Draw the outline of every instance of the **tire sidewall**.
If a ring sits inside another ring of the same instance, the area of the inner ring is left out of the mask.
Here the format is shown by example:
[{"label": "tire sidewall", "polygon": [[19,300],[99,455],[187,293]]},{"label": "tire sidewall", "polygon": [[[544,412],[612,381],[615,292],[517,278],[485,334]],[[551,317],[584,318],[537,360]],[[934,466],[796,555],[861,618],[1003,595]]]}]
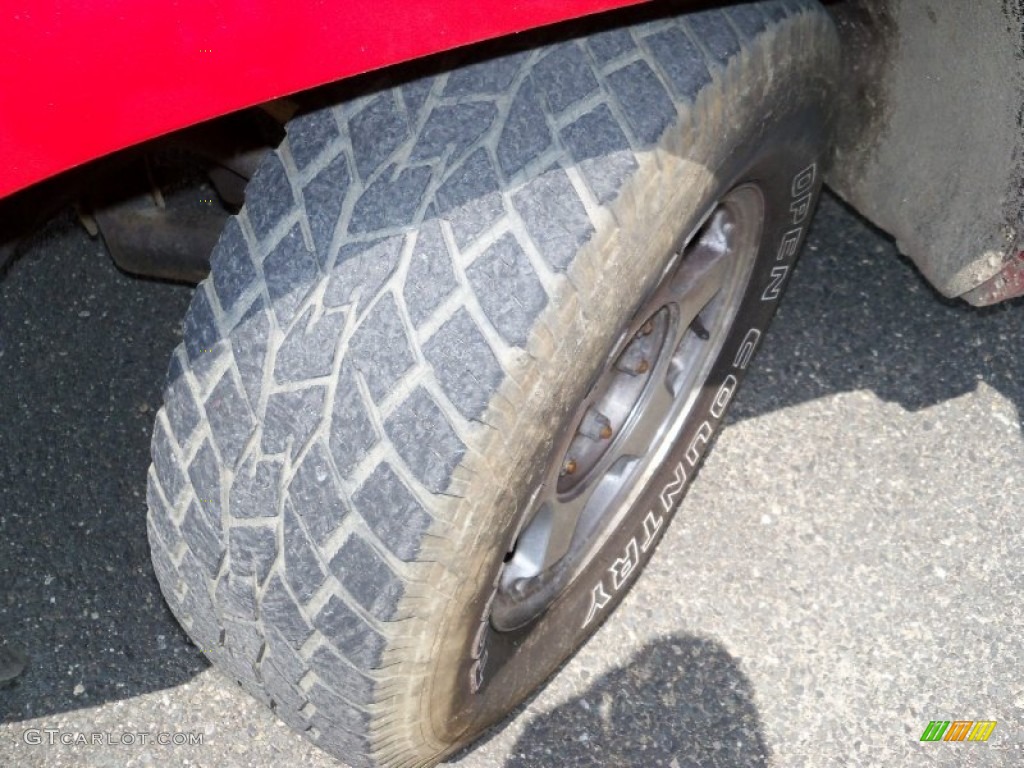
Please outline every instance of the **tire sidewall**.
[{"label": "tire sidewall", "polygon": [[[759,247],[745,291],[723,346],[694,405],[650,482],[586,567],[540,617],[517,632],[497,633],[487,621],[501,567],[500,545],[493,548],[490,561],[481,565],[475,596],[458,610],[457,629],[440,631],[446,654],[458,661],[437,666],[438,675],[455,675],[455,680],[435,680],[435,691],[455,692],[440,699],[431,691],[427,697],[435,726],[443,731],[445,741],[460,741],[500,719],[548,677],[612,614],[653,554],[706,453],[763,337],[792,271],[821,188],[821,159],[824,117],[813,103],[776,120],[771,126],[750,126],[734,147],[720,149],[715,186],[698,210],[705,210],[731,190],[747,183],[756,185],[764,196],[764,221]],[[691,231],[697,221],[682,221],[679,235]],[[503,530],[493,541],[506,541],[511,534]],[[746,144],[747,152],[735,151]]]}]

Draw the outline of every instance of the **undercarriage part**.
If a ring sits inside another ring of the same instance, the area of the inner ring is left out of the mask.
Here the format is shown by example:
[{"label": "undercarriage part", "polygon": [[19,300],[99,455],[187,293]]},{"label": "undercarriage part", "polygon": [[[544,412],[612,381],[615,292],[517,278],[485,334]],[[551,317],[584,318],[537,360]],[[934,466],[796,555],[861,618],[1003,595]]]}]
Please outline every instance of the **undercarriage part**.
[{"label": "undercarriage part", "polygon": [[78,215],[91,234],[95,234],[93,223],[102,235],[115,264],[128,273],[179,281],[197,283],[209,273],[209,256],[230,214],[242,206],[245,188],[266,152],[281,139],[280,124],[260,110],[251,110],[173,135],[125,158],[97,189],[84,197]]},{"label": "undercarriage part", "polygon": [[116,263],[124,270],[136,274],[198,283],[209,271],[209,252],[227,215],[238,211],[244,201],[244,189],[267,151],[278,144],[283,136],[282,124],[297,108],[290,100],[279,100],[175,133],[82,166],[0,201],[0,276],[17,257],[25,238],[65,207],[73,204],[77,217],[91,237],[102,233]]},{"label": "undercarriage part", "polygon": [[171,205],[158,206],[150,195],[143,194],[94,211],[93,215],[113,260],[124,271],[134,274],[197,283],[209,273],[209,256],[228,217],[228,212],[219,205],[211,187],[202,184],[192,195],[171,197]]},{"label": "undercarriage part", "polygon": [[840,95],[836,139],[826,181],[864,216],[896,238],[898,245],[942,294],[976,303],[981,295],[974,290],[1000,273],[1024,247],[1024,48],[1024,26],[1020,2],[943,3],[920,0],[855,0],[834,7],[844,46],[845,77]]},{"label": "undercarriage part", "polygon": [[266,153],[280,142],[284,135],[282,125],[294,112],[294,105],[284,100],[220,119],[170,137],[170,145],[194,154],[207,162],[207,175],[224,204],[233,212],[238,212],[244,201],[244,190]]}]

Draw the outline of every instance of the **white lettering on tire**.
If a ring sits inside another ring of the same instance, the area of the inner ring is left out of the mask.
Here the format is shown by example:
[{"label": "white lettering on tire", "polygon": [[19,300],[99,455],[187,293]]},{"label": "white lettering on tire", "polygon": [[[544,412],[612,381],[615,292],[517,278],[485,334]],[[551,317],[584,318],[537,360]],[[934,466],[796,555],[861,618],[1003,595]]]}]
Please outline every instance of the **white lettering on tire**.
[{"label": "white lettering on tire", "polygon": [[[795,258],[806,229],[805,223],[813,206],[814,188],[817,177],[817,167],[815,162],[793,177],[791,185],[791,200],[789,208],[791,215],[791,223],[795,226],[782,235],[776,254],[776,261],[787,262]],[[771,270],[769,283],[761,297],[762,302],[776,301],[779,297],[789,271],[789,265],[775,267]]]},{"label": "white lettering on tire", "polygon": [[788,266],[774,267],[771,271],[771,281],[765,290],[761,298],[762,301],[774,301],[778,299],[781,293],[784,282],[789,270]]},{"label": "white lettering on tire", "polygon": [[[633,575],[639,571],[639,554],[645,554],[652,548],[658,533],[664,525],[664,516],[651,509],[645,516],[640,531],[627,542],[621,553],[591,589],[590,607],[582,624],[584,628],[597,618]],[[730,372],[720,386],[709,408],[708,418],[703,421],[692,439],[684,457],[674,468],[672,478],[662,487],[659,496],[664,513],[670,513],[681,498],[686,479],[699,460],[713,433],[712,419],[716,421],[722,417],[738,386],[738,377]],[[813,191],[817,176],[817,164],[811,164],[792,179],[790,210],[794,227],[783,234],[777,251],[776,261],[788,261],[795,258],[806,228],[804,224],[813,205]],[[763,334],[760,329],[753,327],[748,330],[739,346],[732,364],[733,371],[740,372],[745,370]],[[761,297],[761,301],[776,301],[779,297],[790,268],[788,264],[773,267],[770,273],[771,278]],[[610,575],[610,589],[605,585]]]}]

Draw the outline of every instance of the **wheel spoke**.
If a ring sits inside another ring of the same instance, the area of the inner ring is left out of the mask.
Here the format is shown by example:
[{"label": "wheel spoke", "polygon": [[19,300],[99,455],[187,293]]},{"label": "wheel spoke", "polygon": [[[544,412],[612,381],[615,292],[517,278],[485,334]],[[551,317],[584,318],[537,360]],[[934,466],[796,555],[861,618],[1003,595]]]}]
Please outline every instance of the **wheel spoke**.
[{"label": "wheel spoke", "polygon": [[614,449],[619,456],[642,458],[649,452],[662,427],[666,422],[674,404],[675,399],[668,386],[666,378],[666,371],[662,368],[651,382],[642,407],[637,415],[636,420],[630,428],[620,444],[616,445]]},{"label": "wheel spoke", "polygon": [[552,503],[552,518],[542,568],[548,568],[564,556],[576,535],[581,519],[584,515],[586,506],[595,493],[600,484],[592,483],[576,496],[566,500],[557,500]]},{"label": "wheel spoke", "polygon": [[[596,497],[605,502],[610,501],[609,495],[622,484],[621,472],[630,470],[611,457],[605,474],[580,494],[567,500],[558,500],[551,503],[550,522],[547,528],[546,551],[543,560],[542,569],[549,567],[558,561],[575,541],[588,536],[596,520],[589,520],[595,515],[588,515],[587,505]],[[646,455],[659,437],[658,433],[666,420],[674,404],[674,398],[668,387],[665,376],[666,372],[663,365],[662,370],[656,371],[636,421],[629,429],[622,442],[613,447],[613,457],[639,459]]]},{"label": "wheel spoke", "polygon": [[700,314],[723,287],[732,269],[733,263],[733,256],[731,252],[717,253],[708,249],[700,249],[684,262],[676,279],[667,286],[667,303],[674,303],[677,308],[677,316],[676,333],[673,341],[674,347],[678,345]]}]

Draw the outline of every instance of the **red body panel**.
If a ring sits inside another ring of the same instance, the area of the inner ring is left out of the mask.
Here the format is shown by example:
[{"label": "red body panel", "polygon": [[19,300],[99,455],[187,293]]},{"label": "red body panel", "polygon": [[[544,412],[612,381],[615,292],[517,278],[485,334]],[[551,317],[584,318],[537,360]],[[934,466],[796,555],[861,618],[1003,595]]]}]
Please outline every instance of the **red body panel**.
[{"label": "red body panel", "polygon": [[370,0],[173,0],[168,4],[131,0],[0,0],[0,197],[66,169],[124,147],[235,110],[352,75],[486,39],[637,2],[632,0],[407,0],[395,3]]}]

